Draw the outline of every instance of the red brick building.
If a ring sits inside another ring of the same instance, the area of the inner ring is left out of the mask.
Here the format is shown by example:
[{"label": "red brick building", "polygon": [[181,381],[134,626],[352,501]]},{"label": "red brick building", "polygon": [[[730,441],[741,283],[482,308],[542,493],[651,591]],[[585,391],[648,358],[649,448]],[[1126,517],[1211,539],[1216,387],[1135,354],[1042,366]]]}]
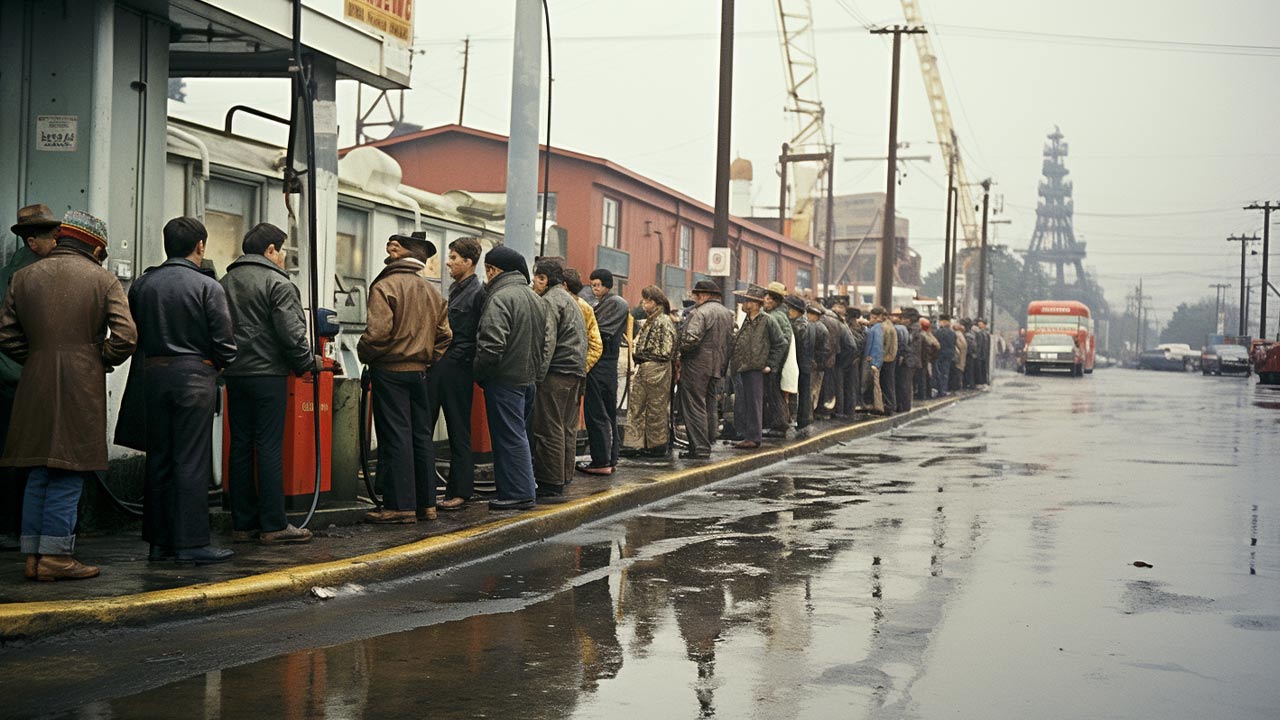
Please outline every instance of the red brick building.
[{"label": "red brick building", "polygon": [[[602,158],[554,147],[549,186],[551,220],[566,233],[565,243],[548,238],[547,255],[563,255],[585,278],[594,267],[606,267],[620,277],[624,298],[638,304],[640,289],[649,284],[662,286],[677,304],[706,269],[714,221],[712,207]],[[505,192],[507,137],[457,125],[448,125],[370,143],[395,158],[403,170],[403,183],[434,193],[462,190],[479,194]],[[731,218],[730,234],[739,285],[780,280],[789,288],[813,289],[820,251],[742,219]],[[539,188],[544,174],[540,157]]]}]

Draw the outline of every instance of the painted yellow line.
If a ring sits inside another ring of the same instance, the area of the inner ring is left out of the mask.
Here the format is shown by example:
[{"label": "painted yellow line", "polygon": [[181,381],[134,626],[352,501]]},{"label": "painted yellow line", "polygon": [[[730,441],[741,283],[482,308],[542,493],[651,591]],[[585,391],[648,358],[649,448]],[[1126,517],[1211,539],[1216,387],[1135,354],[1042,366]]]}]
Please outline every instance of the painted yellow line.
[{"label": "painted yellow line", "polygon": [[385,579],[430,569],[432,561],[456,555],[454,551],[480,544],[476,551],[487,555],[513,545],[497,545],[506,537],[528,529],[529,536],[518,545],[626,509],[626,497],[644,497],[642,504],[673,495],[685,485],[693,487],[754,470],[855,437],[873,434],[928,414],[961,398],[949,398],[930,402],[907,414],[836,428],[791,444],[672,472],[640,482],[631,482],[564,503],[537,508],[519,515],[351,558],[268,572],[237,579],[99,599],[0,604],[0,638],[8,639],[48,634],[75,627],[132,624],[145,619],[195,615],[268,600],[301,597],[312,587]]}]

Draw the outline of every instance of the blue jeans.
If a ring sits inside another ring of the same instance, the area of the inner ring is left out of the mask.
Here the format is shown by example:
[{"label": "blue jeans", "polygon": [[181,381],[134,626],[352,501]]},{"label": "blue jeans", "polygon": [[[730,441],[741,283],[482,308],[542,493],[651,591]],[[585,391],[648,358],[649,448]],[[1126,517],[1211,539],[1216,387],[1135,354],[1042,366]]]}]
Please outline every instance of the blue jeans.
[{"label": "blue jeans", "polygon": [[74,550],[78,505],[86,473],[46,467],[31,468],[28,477],[24,499],[20,541],[21,551],[26,554],[57,555],[71,555]]},{"label": "blue jeans", "polygon": [[493,383],[482,384],[485,401],[491,445],[493,449],[494,473],[498,500],[522,500],[535,498],[535,487],[529,430],[532,426],[535,386],[531,384],[522,386]]}]

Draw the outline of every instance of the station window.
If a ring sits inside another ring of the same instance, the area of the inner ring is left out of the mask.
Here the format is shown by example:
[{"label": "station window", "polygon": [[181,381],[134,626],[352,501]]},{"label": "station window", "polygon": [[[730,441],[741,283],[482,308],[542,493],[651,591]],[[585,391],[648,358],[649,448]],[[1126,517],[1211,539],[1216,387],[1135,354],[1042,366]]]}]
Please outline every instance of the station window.
[{"label": "station window", "polygon": [[539,193],[537,200],[537,209],[539,214],[544,213],[544,207],[549,222],[555,223],[557,219],[557,193]]},{"label": "station window", "polygon": [[340,206],[338,210],[336,240],[336,269],[345,286],[349,281],[362,285],[367,279],[368,225],[368,213],[357,209]]},{"label": "station window", "polygon": [[812,271],[807,268],[797,268],[796,279],[795,285],[797,290],[804,289],[813,289],[813,284]]},{"label": "station window", "polygon": [[764,280],[766,283],[780,280],[778,276],[778,259],[776,255],[770,254],[766,254],[766,274]]},{"label": "station window", "polygon": [[693,236],[693,230],[691,226],[681,224],[679,231],[678,266],[687,270],[692,268]]},{"label": "station window", "polygon": [[232,262],[241,255],[244,235],[257,223],[259,186],[213,177],[206,185],[205,227],[208,233],[205,257],[212,262],[215,273],[220,277]]},{"label": "station window", "polygon": [[620,201],[606,196],[603,200],[603,213],[601,243],[604,247],[618,248],[618,241],[620,210]]},{"label": "station window", "polygon": [[755,248],[749,247],[745,249],[743,273],[745,280],[750,283],[757,283],[758,254]]}]

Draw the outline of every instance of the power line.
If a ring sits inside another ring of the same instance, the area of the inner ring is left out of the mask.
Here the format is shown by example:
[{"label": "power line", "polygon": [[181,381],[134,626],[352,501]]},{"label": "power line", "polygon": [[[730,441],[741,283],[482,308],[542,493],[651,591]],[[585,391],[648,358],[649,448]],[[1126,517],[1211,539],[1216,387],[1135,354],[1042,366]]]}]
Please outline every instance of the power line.
[{"label": "power line", "polygon": [[959,25],[935,24],[935,27],[945,28],[958,34],[1006,40],[1043,42],[1047,40],[1062,44],[1116,47],[1159,51],[1270,57],[1280,57],[1280,46],[1197,42],[1059,33]]}]

